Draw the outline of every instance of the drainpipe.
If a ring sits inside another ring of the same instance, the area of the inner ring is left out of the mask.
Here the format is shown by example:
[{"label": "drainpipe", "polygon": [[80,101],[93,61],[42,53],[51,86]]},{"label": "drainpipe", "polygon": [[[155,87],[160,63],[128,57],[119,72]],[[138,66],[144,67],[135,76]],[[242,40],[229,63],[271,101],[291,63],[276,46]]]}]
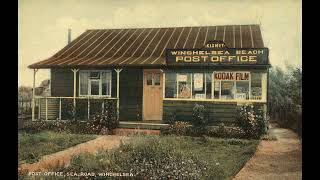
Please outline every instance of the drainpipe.
[{"label": "drainpipe", "polygon": [[35,116],[34,112],[35,114],[35,79],[36,73],[38,70],[39,69],[34,69],[33,78],[33,82],[32,97],[32,121],[36,120],[35,119],[35,117],[33,116]]},{"label": "drainpipe", "polygon": [[117,96],[116,94],[117,98],[117,117],[119,120],[119,99],[120,101],[119,96],[119,82],[120,84],[119,80],[120,81],[119,77],[120,73],[122,70],[123,69],[113,69],[116,71],[117,75]]}]

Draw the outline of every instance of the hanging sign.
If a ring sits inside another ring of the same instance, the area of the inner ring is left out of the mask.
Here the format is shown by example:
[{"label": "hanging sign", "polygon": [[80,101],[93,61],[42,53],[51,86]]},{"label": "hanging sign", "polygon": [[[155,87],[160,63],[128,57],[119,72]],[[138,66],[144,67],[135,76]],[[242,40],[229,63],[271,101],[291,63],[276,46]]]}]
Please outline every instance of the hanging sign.
[{"label": "hanging sign", "polygon": [[195,72],[193,81],[194,85],[194,90],[198,91],[202,91],[203,89],[203,74],[201,73],[196,73]]}]

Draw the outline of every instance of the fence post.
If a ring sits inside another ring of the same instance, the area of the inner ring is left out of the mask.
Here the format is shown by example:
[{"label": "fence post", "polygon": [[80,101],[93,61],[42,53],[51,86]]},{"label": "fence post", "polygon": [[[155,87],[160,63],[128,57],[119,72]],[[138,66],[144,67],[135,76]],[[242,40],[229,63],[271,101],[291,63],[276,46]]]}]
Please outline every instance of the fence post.
[{"label": "fence post", "polygon": [[61,109],[62,105],[61,98],[59,100],[59,120],[63,119],[61,117]]},{"label": "fence post", "polygon": [[44,98],[46,99],[46,106],[45,110],[46,108],[46,114],[45,112],[46,116],[46,120],[48,120],[48,98]]},{"label": "fence post", "polygon": [[88,115],[88,121],[90,118],[90,101],[88,96],[88,113],[87,117]]},{"label": "fence post", "polygon": [[41,109],[40,104],[41,106],[41,101],[40,100],[42,99],[38,99],[38,119],[39,121],[41,117],[41,113],[40,115],[41,112]]}]

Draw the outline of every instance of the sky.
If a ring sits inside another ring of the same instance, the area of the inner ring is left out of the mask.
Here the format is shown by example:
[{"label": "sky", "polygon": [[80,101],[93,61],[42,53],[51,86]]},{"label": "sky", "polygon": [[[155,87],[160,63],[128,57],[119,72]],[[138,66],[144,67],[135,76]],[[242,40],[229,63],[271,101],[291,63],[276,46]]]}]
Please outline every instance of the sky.
[{"label": "sky", "polygon": [[[302,65],[302,5],[300,0],[270,0],[266,1],[262,0],[227,0],[223,1],[217,0],[201,0],[195,1],[183,0],[156,0],[152,1],[146,0],[136,0],[132,1],[126,0],[21,0],[18,1],[18,86],[32,86],[33,82],[33,70],[26,67],[33,63],[49,58],[66,45],[68,28],[72,28],[72,40],[88,29],[128,28],[151,27],[202,26],[249,24],[260,24],[265,47],[269,48],[269,58],[272,66],[278,66],[284,68],[286,64],[298,65]],[[36,75],[36,87],[40,84],[42,80],[48,79],[50,74],[48,69],[40,69]]]}]

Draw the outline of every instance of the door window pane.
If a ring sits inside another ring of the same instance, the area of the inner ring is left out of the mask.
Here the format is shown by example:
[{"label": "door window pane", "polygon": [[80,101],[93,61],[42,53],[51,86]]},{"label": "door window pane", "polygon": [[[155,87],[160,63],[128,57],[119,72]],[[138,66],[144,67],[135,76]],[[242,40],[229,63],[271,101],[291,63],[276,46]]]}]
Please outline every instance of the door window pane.
[{"label": "door window pane", "polygon": [[149,73],[147,75],[147,85],[152,85],[152,75],[153,74]]},{"label": "door window pane", "polygon": [[91,81],[91,95],[99,95],[99,81]]},{"label": "door window pane", "polygon": [[154,75],[153,82],[154,80],[154,85],[159,86],[160,84],[160,74],[159,73],[155,73]]}]

